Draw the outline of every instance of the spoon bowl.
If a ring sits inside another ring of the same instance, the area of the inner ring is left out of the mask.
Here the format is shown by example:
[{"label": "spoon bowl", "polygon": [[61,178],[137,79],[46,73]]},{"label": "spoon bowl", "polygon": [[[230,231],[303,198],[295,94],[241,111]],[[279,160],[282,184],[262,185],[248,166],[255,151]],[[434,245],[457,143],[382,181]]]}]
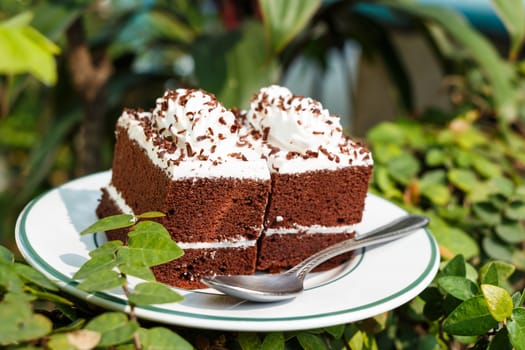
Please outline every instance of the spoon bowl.
[{"label": "spoon bowl", "polygon": [[295,298],[304,291],[304,280],[307,274],[318,265],[338,255],[364,247],[385,243],[407,235],[418,229],[425,227],[429,221],[427,217],[419,215],[406,215],[367,233],[361,233],[355,237],[335,244],[311,256],[287,271],[279,274],[247,275],[218,275],[202,278],[201,281],[208,286],[228,295],[245,300],[257,302],[272,302]]}]

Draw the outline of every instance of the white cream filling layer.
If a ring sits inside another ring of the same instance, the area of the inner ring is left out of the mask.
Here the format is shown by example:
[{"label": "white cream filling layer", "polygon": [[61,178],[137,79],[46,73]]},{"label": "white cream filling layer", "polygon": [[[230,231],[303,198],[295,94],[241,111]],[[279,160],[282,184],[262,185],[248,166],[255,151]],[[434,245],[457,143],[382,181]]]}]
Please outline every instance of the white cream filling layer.
[{"label": "white cream filling layer", "polygon": [[[255,246],[258,240],[251,240],[239,239],[234,241],[210,242],[176,242],[178,246],[182,249],[213,249],[236,248],[246,248]],[[134,215],[133,210],[127,204],[119,191],[111,184],[105,187],[105,188],[111,198],[120,210],[122,213]]]},{"label": "white cream filling layer", "polygon": [[266,229],[265,234],[266,236],[270,236],[276,234],[284,235],[285,234],[337,234],[352,233],[356,230],[356,225],[334,226],[324,226],[318,225],[304,226],[295,224],[293,227],[275,228]]}]

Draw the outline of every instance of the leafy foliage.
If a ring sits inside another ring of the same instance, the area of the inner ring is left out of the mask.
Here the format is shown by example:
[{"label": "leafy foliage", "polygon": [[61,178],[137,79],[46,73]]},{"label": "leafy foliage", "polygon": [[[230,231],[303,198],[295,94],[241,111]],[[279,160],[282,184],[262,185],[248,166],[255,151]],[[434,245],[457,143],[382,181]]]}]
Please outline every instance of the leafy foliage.
[{"label": "leafy foliage", "polygon": [[[0,345],[18,345],[23,346],[40,343],[52,349],[59,349],[106,347],[133,343],[135,348],[148,348],[167,347],[166,342],[170,340],[170,346],[191,349],[191,344],[170,330],[159,327],[148,330],[141,327],[134,313],[135,306],[177,302],[182,301],[182,296],[167,286],[157,283],[149,267],[178,258],[184,253],[171,239],[163,226],[147,219],[159,217],[160,213],[152,212],[134,216],[124,214],[107,217],[98,221],[81,233],[84,234],[113,229],[129,229],[129,246],[136,252],[132,254],[120,254],[128,248],[119,241],[107,242],[90,253],[91,258],[84,263],[73,277],[83,281],[77,285],[79,289],[95,292],[122,287],[130,305],[129,315],[121,312],[105,312],[87,321],[75,318],[76,311],[71,301],[61,296],[57,287],[47,277],[27,265],[15,262],[12,253],[0,245]],[[62,316],[68,318],[70,323],[61,330],[54,330],[52,321],[30,304],[41,300],[55,303]],[[130,293],[127,275],[147,276],[149,280],[136,285]],[[151,238],[158,240],[153,245]],[[160,239],[167,236],[169,241]]]},{"label": "leafy foliage", "polygon": [[[525,35],[525,17],[519,0],[492,0],[493,5],[508,31],[510,43],[506,60],[489,41],[453,10],[406,1],[381,1],[387,7],[410,17],[431,39],[449,73],[456,77],[449,86],[455,107],[451,112],[438,111],[377,125],[367,136],[376,158],[372,190],[412,211],[421,212],[431,217],[431,230],[438,240],[444,263],[435,281],[419,296],[400,309],[355,323],[299,332],[246,333],[233,334],[184,329],[176,330],[137,320],[132,314],[95,310],[64,294],[42,274],[17,260],[11,250],[0,245],[0,345],[12,348],[45,347],[55,349],[106,347],[121,348],[192,348],[190,342],[199,348],[284,349],[443,349],[447,348],[506,349],[525,349],[525,294],[522,290],[525,267],[525,187],[524,183],[525,145],[523,124],[525,120],[524,65],[519,56]],[[0,51],[5,55],[0,63],[0,146],[0,173],[7,162],[7,185],[0,186],[0,238],[10,237],[17,212],[32,196],[83,172],[84,140],[95,139],[105,157],[91,171],[108,167],[115,119],[123,106],[146,107],[165,87],[198,86],[213,92],[228,106],[245,107],[251,93],[261,86],[278,80],[296,55],[306,55],[325,64],[325,53],[350,38],[360,41],[365,54],[383,59],[407,108],[411,106],[409,79],[386,27],[355,10],[355,1],[259,1],[257,9],[227,1],[214,3],[219,7],[211,9],[208,2],[183,0],[146,2],[133,0],[122,2],[32,2],[5,2],[0,5]],[[162,226],[146,220],[160,216],[158,212],[108,218],[83,233],[123,228],[131,230],[128,246],[118,241],[108,242],[90,253],[90,258],[75,275],[82,289],[95,291],[128,286],[128,275],[145,280],[127,293],[130,306],[181,300],[171,289],[155,282],[150,266],[179,257],[183,252],[171,242]],[[104,104],[92,99],[76,86],[75,66],[93,78],[107,74],[107,80],[95,81],[95,95],[108,97]],[[88,55],[87,61],[74,61],[70,53],[80,45]],[[83,135],[95,123],[105,124],[104,132]],[[93,108],[107,104],[100,120],[93,119]]]}]

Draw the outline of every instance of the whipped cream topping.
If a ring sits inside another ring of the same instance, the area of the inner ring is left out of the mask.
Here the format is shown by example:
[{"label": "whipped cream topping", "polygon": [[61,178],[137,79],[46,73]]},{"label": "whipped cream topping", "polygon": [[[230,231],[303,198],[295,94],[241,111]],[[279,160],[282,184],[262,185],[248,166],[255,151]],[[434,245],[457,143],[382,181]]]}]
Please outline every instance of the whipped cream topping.
[{"label": "whipped cream topping", "polygon": [[262,149],[272,172],[293,173],[325,169],[334,169],[350,166],[369,166],[373,164],[372,156],[366,147],[344,136],[339,117],[331,114],[317,101],[307,97],[293,95],[289,88],[273,85],[262,89],[252,98],[250,109],[247,113],[246,120],[261,136]]},{"label": "whipped cream topping", "polygon": [[179,89],[175,90],[167,90],[163,96],[157,99],[155,108],[152,112],[153,125],[158,131],[163,139],[174,144],[179,151],[181,158],[196,158],[203,161],[207,160],[220,162],[229,157],[237,158],[245,160],[258,158],[259,156],[247,147],[241,148],[237,146],[239,125],[234,114],[219,103],[215,96],[202,90],[190,89]]},{"label": "whipped cream topping", "polygon": [[197,156],[187,157],[185,149],[179,149],[172,138],[160,135],[155,125],[153,115],[149,112],[126,109],[119,118],[117,125],[127,133],[129,137],[140,145],[154,164],[165,172],[170,178],[177,179],[201,177],[217,178],[222,177],[258,179],[265,180],[271,178],[265,160],[260,158],[260,153],[256,153],[258,158],[249,159],[243,155],[252,155],[255,151],[251,148],[251,144],[244,142],[237,146],[236,154],[229,154],[226,158],[215,160]]},{"label": "whipped cream topping", "polygon": [[251,101],[251,108],[248,114],[248,121],[260,132],[269,143],[288,151],[303,153],[307,150],[317,150],[321,147],[332,146],[337,146],[343,134],[339,117],[330,114],[328,110],[323,108],[321,103],[308,97],[298,96],[293,95],[291,91],[284,87],[273,85],[262,89]]}]

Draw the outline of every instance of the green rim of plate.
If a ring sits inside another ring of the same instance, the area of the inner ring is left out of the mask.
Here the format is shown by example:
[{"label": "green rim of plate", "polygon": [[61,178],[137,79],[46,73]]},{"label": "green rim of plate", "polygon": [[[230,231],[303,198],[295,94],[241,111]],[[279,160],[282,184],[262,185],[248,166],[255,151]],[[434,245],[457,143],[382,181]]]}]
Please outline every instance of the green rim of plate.
[{"label": "green rim of plate", "polygon": [[[319,313],[301,316],[285,317],[271,317],[261,318],[218,316],[172,310],[156,306],[141,306],[137,308],[153,312],[197,319],[228,321],[255,322],[293,321],[336,316],[360,311],[386,303],[406,293],[420,285],[422,281],[428,278],[436,264],[436,260],[438,255],[435,241],[430,232],[424,228],[430,249],[430,257],[425,268],[419,277],[407,286],[398,291],[373,302],[350,308],[324,313]],[[126,300],[114,296],[103,292],[88,293],[75,288],[79,284],[50,265],[41,257],[30,243],[25,229],[27,217],[33,207],[41,200],[52,192],[59,190],[56,188],[48,191],[42,194],[29,203],[20,215],[19,220],[20,224],[16,233],[18,237],[21,251],[25,250],[37,266],[49,275],[66,284],[63,288],[80,296],[93,296],[100,299],[105,304],[110,303],[122,310],[129,306]],[[364,251],[362,257],[356,266],[344,274],[343,278],[360,265],[364,257]],[[90,301],[96,304],[96,300],[91,297]],[[86,178],[85,177],[74,180],[75,182]],[[330,280],[330,283],[340,278]],[[69,185],[67,183],[58,188]],[[90,176],[101,175],[99,173]]]}]

